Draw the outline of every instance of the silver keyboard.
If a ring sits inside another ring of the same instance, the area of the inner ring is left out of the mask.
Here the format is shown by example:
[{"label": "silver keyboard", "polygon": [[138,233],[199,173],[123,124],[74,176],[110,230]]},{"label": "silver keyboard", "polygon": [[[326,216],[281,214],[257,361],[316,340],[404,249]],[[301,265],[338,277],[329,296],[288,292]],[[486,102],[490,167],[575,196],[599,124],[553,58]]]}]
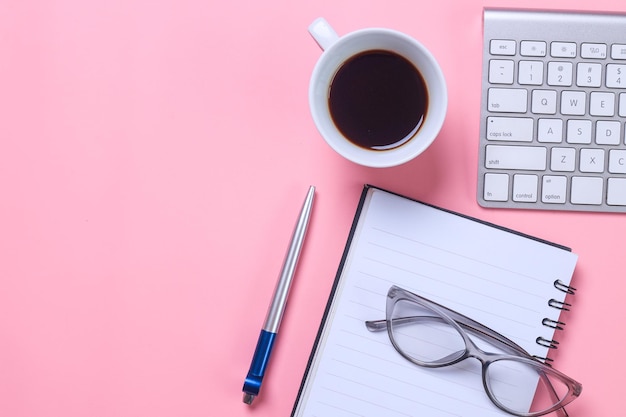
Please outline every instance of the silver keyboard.
[{"label": "silver keyboard", "polygon": [[611,14],[485,9],[481,116],[477,198],[480,205],[486,207],[607,212],[626,212],[626,15]]}]

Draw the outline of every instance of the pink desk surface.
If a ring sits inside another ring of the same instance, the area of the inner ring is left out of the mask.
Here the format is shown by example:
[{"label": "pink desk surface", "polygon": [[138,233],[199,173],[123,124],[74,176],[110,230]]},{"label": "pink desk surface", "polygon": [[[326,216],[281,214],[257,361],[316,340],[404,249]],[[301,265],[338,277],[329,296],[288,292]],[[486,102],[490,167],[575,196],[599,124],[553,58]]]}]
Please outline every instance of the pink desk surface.
[{"label": "pink desk surface", "polygon": [[[329,1],[62,0],[51,2],[5,0],[0,6],[0,417],[289,416],[364,183],[369,183],[570,246],[581,257],[573,281],[578,290],[556,358],[557,367],[584,382],[583,396],[568,408],[572,416],[623,416],[624,318],[626,215],[494,210],[480,208],[475,201],[481,65],[482,7],[492,5],[541,7],[545,0]],[[437,56],[448,80],[450,104],[446,123],[436,143],[417,159],[399,168],[367,169],[343,160],[324,143],[310,119],[307,98],[308,78],[321,51],[306,31],[308,24],[323,15],[340,34],[367,26],[389,26],[415,36]],[[310,231],[262,394],[252,408],[241,403],[241,388],[301,201],[310,183],[318,189]],[[550,7],[626,11],[624,1],[553,0]]]}]

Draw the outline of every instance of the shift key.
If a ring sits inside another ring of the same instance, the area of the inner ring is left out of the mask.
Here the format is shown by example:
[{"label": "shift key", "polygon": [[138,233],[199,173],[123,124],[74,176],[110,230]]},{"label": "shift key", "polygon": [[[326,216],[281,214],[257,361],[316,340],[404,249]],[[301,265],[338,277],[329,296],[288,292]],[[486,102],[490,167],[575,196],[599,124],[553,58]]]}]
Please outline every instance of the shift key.
[{"label": "shift key", "polygon": [[515,146],[493,145],[486,146],[485,164],[486,168],[495,169],[512,169],[538,171],[545,170],[547,162],[547,149],[543,147]]}]

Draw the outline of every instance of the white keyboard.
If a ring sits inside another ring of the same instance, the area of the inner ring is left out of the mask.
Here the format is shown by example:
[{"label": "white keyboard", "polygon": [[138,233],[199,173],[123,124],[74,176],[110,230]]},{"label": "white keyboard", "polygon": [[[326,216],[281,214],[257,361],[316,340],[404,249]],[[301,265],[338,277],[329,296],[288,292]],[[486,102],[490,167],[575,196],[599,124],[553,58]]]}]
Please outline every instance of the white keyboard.
[{"label": "white keyboard", "polygon": [[626,212],[626,26],[626,15],[486,9],[484,13],[484,39],[480,142],[477,197],[480,205],[485,207],[608,212]]}]

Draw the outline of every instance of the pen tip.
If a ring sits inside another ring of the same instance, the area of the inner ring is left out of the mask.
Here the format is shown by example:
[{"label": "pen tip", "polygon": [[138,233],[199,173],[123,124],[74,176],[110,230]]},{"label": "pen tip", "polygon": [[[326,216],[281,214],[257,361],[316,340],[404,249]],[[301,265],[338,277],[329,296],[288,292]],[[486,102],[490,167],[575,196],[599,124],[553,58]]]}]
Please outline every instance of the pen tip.
[{"label": "pen tip", "polygon": [[244,403],[248,405],[251,405],[255,397],[254,395],[248,393],[244,393],[243,400]]}]

